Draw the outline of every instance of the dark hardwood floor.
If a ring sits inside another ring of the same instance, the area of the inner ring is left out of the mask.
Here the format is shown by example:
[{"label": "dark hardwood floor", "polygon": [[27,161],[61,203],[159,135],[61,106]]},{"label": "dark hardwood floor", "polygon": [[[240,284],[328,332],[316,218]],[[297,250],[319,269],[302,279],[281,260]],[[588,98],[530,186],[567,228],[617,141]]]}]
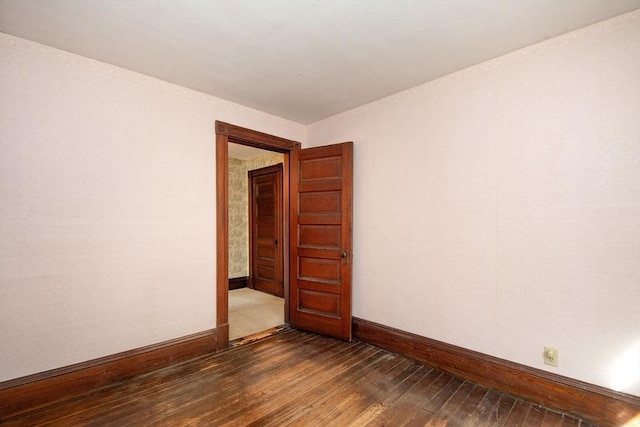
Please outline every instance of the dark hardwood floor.
[{"label": "dark hardwood floor", "polygon": [[62,425],[129,426],[133,425],[174,426],[219,425],[240,426],[426,426],[594,426],[589,423],[469,382],[439,370],[433,369],[403,357],[357,341],[349,343],[293,330],[286,330],[275,335],[213,355],[203,357],[159,370],[85,396],[39,409],[4,421],[5,425]]}]

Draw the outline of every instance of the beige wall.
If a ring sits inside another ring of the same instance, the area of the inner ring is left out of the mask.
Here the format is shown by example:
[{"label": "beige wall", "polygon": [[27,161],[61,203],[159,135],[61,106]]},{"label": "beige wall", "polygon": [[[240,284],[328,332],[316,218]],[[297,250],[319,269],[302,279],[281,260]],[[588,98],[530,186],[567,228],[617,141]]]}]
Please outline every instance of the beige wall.
[{"label": "beige wall", "polygon": [[175,338],[215,327],[215,270],[215,120],[221,120],[299,141],[305,136],[302,125],[139,74],[0,33],[0,381],[31,374]]},{"label": "beige wall", "polygon": [[[355,141],[353,283],[354,315],[432,338],[588,382],[640,395],[639,368],[640,344],[640,18],[636,12],[541,43],[308,126],[307,147],[349,140]],[[559,348],[559,367],[551,368],[541,362],[544,345]]]},{"label": "beige wall", "polygon": [[249,273],[249,239],[248,230],[249,226],[248,209],[248,171],[277,164],[283,162],[284,155],[280,153],[269,153],[251,160],[229,159],[229,278],[246,277]]}]

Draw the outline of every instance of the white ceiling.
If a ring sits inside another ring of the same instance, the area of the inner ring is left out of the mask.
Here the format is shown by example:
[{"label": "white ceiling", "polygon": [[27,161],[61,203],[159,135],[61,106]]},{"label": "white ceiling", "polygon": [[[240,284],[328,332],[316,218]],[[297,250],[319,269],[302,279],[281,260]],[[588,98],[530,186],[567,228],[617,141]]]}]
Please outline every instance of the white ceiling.
[{"label": "white ceiling", "polygon": [[133,70],[302,123],[310,123],[526,46],[638,8],[640,0],[377,0],[301,0],[297,1],[255,0],[230,1],[218,0],[90,0],[0,0],[0,31]]}]

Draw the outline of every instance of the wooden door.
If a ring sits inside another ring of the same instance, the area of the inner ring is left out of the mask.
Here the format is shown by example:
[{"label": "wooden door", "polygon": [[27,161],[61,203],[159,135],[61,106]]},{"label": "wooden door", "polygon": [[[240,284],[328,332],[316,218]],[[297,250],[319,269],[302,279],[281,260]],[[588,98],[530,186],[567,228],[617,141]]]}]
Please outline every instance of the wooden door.
[{"label": "wooden door", "polygon": [[353,143],[340,144],[291,151],[290,191],[290,322],[293,327],[351,341],[351,276],[353,156]]},{"label": "wooden door", "polygon": [[274,166],[249,171],[250,193],[250,257],[251,261],[250,276],[250,286],[257,290],[275,295],[280,297],[284,297],[283,272],[283,221],[282,184],[283,168],[282,163]]}]

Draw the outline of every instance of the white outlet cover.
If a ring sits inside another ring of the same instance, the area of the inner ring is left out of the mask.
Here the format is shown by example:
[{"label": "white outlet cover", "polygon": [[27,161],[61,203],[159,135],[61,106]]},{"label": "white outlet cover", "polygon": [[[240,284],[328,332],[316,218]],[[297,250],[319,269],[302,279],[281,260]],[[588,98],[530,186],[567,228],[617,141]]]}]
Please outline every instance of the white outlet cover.
[{"label": "white outlet cover", "polygon": [[558,366],[558,350],[554,348],[550,347],[545,347],[544,350],[544,363],[551,366]]}]

